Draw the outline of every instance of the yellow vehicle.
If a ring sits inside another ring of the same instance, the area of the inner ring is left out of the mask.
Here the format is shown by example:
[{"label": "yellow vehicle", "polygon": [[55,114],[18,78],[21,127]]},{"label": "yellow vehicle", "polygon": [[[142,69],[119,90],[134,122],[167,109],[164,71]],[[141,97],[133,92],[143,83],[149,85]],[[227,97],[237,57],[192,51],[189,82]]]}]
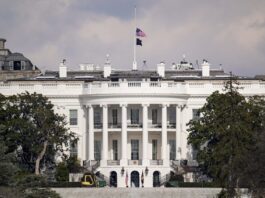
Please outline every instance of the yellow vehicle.
[{"label": "yellow vehicle", "polygon": [[84,174],[81,180],[81,186],[86,187],[98,187],[98,184],[95,174],[91,173],[92,172],[88,172]]}]

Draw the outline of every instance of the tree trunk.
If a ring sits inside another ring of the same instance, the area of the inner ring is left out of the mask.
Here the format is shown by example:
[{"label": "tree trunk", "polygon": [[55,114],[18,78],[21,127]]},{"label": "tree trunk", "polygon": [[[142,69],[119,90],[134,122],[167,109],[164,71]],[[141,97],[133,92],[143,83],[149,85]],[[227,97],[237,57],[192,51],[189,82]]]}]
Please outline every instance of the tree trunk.
[{"label": "tree trunk", "polygon": [[35,175],[40,175],[40,162],[42,159],[46,151],[48,143],[47,139],[44,143],[42,151],[41,151],[36,160],[35,165]]}]

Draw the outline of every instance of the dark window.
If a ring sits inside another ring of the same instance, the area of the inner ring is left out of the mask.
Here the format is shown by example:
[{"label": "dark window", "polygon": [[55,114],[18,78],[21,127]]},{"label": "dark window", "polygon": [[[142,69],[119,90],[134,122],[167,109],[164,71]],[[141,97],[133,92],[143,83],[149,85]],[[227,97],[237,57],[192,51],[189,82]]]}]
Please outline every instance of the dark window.
[{"label": "dark window", "polygon": [[170,152],[170,160],[175,160],[176,156],[176,141],[174,140],[169,140]]},{"label": "dark window", "polygon": [[70,143],[70,156],[77,157],[78,155],[77,142],[75,141],[71,142]]},{"label": "dark window", "polygon": [[94,156],[95,160],[101,160],[101,141],[97,140],[95,140],[94,143]]},{"label": "dark window", "polygon": [[113,140],[112,144],[113,150],[113,160],[118,160],[118,141],[117,140]]},{"label": "dark window", "polygon": [[14,70],[21,70],[21,61],[14,61],[14,68],[13,66]]},{"label": "dark window", "polygon": [[131,160],[139,160],[139,140],[131,140]]},{"label": "dark window", "polygon": [[118,114],[117,109],[113,109],[112,112],[113,125],[117,125],[118,123]]},{"label": "dark window", "polygon": [[198,120],[200,118],[199,109],[192,109],[192,113],[193,115],[192,119],[194,120]]},{"label": "dark window", "polygon": [[70,122],[70,125],[77,125],[78,121],[77,122],[78,119],[77,110],[72,109],[70,110],[69,111],[70,116],[69,114],[70,121],[69,119]]},{"label": "dark window", "polygon": [[158,113],[157,109],[152,109],[152,124],[157,124],[157,117]]},{"label": "dark window", "polygon": [[153,140],[152,141],[152,160],[157,160],[157,140],[155,139]]},{"label": "dark window", "polygon": [[131,124],[139,124],[139,109],[131,109]]}]

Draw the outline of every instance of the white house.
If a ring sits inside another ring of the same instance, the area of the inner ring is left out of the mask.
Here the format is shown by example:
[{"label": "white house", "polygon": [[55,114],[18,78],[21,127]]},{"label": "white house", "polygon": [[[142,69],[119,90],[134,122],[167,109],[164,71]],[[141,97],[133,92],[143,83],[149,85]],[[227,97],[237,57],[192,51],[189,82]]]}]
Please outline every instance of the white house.
[{"label": "white house", "polygon": [[[187,143],[188,132],[186,124],[197,116],[197,109],[203,106],[207,97],[215,90],[222,90],[224,82],[230,78],[222,69],[211,69],[209,63],[204,59],[200,69],[195,69],[184,59],[180,64],[173,64],[171,70],[166,70],[164,62],[157,65],[157,70],[149,71],[130,70],[126,71],[114,70],[108,60],[102,70],[92,64],[82,64],[79,71],[68,71],[64,60],[59,67],[59,71],[48,71],[42,76],[4,81],[0,82],[0,94],[11,95],[27,91],[40,93],[48,97],[55,106],[55,111],[67,116],[70,129],[78,135],[79,139],[77,146],[71,150],[71,155],[77,155],[84,165],[91,168],[96,172],[100,172],[112,186],[125,187],[142,186],[142,178],[144,187],[160,186],[171,171],[183,171],[181,164],[191,168],[196,165],[192,148]],[[239,91],[246,96],[265,94],[265,82],[260,78],[239,77],[240,86],[245,88]],[[185,181],[194,181],[194,174],[188,173],[184,174]]]}]

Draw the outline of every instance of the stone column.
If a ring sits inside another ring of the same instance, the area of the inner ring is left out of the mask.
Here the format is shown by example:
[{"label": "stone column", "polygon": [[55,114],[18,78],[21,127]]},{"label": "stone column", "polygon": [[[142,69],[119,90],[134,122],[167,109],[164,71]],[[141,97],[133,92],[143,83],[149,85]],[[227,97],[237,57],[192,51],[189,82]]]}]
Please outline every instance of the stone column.
[{"label": "stone column", "polygon": [[82,158],[83,160],[87,160],[88,158],[88,141],[87,124],[88,116],[87,112],[88,110],[86,106],[84,104],[82,110],[83,110],[82,119],[83,117],[82,122],[82,132],[83,130],[82,135],[83,133],[82,138]]},{"label": "stone column", "polygon": [[92,105],[89,105],[88,107],[89,111],[88,109],[89,119],[88,117],[89,121],[89,127],[88,125],[89,131],[89,150],[88,148],[89,152],[89,160],[94,160],[94,110]]},{"label": "stone column", "polygon": [[127,155],[127,104],[122,104],[120,105],[122,109],[122,123],[121,140],[122,144],[121,157],[120,165],[123,166],[127,166],[128,162]]},{"label": "stone column", "polygon": [[108,155],[108,107],[105,103],[103,106],[102,104],[103,112],[103,117],[102,134],[102,161],[101,165],[107,165]]},{"label": "stone column", "polygon": [[165,166],[169,165],[168,155],[167,150],[167,110],[168,104],[163,104],[162,107],[162,136],[161,141],[162,139],[162,145],[161,156],[163,161],[163,165]]},{"label": "stone column", "polygon": [[144,166],[148,166],[149,164],[147,152],[148,148],[148,108],[149,104],[142,104],[143,110],[142,108],[143,116],[142,114],[143,119],[143,123],[142,128],[143,126],[142,139],[142,165]]},{"label": "stone column", "polygon": [[181,110],[181,109],[180,105],[177,105],[176,108],[176,160],[180,160],[181,158],[181,133],[180,120],[181,114],[180,116]]}]

